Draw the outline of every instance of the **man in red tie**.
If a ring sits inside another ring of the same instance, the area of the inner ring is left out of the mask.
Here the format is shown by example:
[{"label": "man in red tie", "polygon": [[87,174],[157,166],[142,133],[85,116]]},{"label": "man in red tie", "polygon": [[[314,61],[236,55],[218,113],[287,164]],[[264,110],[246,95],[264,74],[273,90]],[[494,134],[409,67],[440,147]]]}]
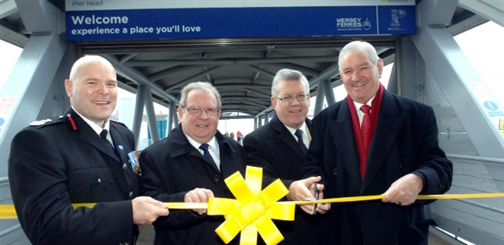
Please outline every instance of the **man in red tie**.
[{"label": "man in red tie", "polygon": [[[434,111],[430,106],[388,92],[379,81],[383,68],[383,60],[379,58],[374,47],[369,43],[361,41],[353,41],[345,46],[339,53],[339,74],[348,93],[347,98],[330,106],[317,115],[312,122],[312,139],[308,154],[311,163],[304,168],[305,177],[322,176],[324,197],[328,198],[384,194],[384,199],[376,201],[332,204],[331,210],[325,214],[331,217],[323,227],[327,227],[326,236],[326,243],[337,244],[427,244],[429,223],[424,214],[424,205],[428,202],[415,200],[419,194],[440,194],[446,192],[451,186],[453,167],[438,144],[438,131]],[[319,180],[312,177],[293,183],[290,188],[289,199],[302,200],[313,196],[313,180]],[[312,205],[303,205],[303,211],[309,212]],[[317,211],[326,212],[319,207]]]}]

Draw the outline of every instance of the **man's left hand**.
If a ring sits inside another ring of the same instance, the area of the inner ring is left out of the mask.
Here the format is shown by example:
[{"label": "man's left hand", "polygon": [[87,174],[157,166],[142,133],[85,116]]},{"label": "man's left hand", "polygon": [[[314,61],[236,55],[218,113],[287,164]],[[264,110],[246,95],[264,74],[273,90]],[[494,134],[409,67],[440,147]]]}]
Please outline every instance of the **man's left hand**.
[{"label": "man's left hand", "polygon": [[423,187],[422,179],[418,175],[414,174],[407,174],[394,182],[384,194],[385,195],[382,200],[384,202],[388,202],[398,204],[396,205],[406,206],[410,205],[415,202],[417,198]]}]

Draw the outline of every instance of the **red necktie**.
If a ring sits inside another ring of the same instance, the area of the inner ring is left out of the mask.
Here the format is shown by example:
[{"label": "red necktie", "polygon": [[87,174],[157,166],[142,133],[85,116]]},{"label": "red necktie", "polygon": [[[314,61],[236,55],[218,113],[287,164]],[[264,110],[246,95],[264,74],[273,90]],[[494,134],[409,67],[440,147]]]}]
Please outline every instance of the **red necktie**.
[{"label": "red necktie", "polygon": [[[364,115],[361,127],[361,135],[364,149],[365,157],[367,157],[370,141],[370,136],[371,138],[370,131],[371,126],[370,119],[370,113],[371,107],[368,105],[364,105],[362,106],[361,106],[360,110],[364,112]],[[361,161],[360,170],[361,174],[361,178],[363,179],[366,168],[366,159],[362,160]]]}]

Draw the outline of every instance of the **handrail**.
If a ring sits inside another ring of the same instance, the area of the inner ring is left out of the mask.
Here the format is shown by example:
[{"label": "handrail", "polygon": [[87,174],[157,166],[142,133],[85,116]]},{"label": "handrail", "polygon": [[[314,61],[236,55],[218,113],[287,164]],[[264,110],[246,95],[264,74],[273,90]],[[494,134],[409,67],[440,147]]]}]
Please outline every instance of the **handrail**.
[{"label": "handrail", "polygon": [[5,177],[0,177],[0,184],[3,184],[4,182],[8,182],[9,180],[7,176],[3,176]]},{"label": "handrail", "polygon": [[487,162],[503,163],[504,165],[504,158],[503,158],[483,157],[479,156],[463,155],[457,154],[446,154],[448,158],[456,158],[460,159],[473,160]]},{"label": "handrail", "polygon": [[3,230],[0,230],[0,237],[2,237],[21,228],[20,224],[16,224],[16,225],[11,226]]}]

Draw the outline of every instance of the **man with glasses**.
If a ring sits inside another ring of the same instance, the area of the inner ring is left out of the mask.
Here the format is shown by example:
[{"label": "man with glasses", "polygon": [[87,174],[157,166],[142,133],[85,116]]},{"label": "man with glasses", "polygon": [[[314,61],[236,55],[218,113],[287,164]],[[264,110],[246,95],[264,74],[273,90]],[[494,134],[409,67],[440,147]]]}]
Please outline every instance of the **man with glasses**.
[{"label": "man with glasses", "polygon": [[[205,203],[212,197],[234,198],[223,180],[237,171],[245,176],[245,156],[243,147],[229,137],[224,137],[217,129],[220,116],[221,98],[217,90],[208,82],[194,82],[185,86],[182,90],[178,110],[180,124],[169,133],[168,137],[144,149],[139,158],[142,174],[140,180],[142,193],[164,202],[186,202]],[[214,231],[224,220],[224,216],[206,216],[206,209],[196,209],[194,210],[181,210],[171,211],[169,219],[161,218],[154,222],[155,230],[155,237],[154,244],[224,244]],[[235,238],[231,243],[236,243],[239,239]]]},{"label": "man with glasses", "polygon": [[[306,152],[309,147],[310,139],[311,123],[307,116],[310,104],[309,83],[305,76],[299,71],[287,69],[283,69],[278,71],[273,79],[271,91],[271,104],[277,114],[269,123],[251,133],[244,138],[243,143],[246,153],[247,163],[263,167],[264,185],[266,186],[278,178],[288,187],[296,180],[302,178],[301,167],[307,160]],[[275,221],[285,239],[281,244],[318,244],[315,225],[317,217],[306,214],[297,207],[295,221]]]}]

